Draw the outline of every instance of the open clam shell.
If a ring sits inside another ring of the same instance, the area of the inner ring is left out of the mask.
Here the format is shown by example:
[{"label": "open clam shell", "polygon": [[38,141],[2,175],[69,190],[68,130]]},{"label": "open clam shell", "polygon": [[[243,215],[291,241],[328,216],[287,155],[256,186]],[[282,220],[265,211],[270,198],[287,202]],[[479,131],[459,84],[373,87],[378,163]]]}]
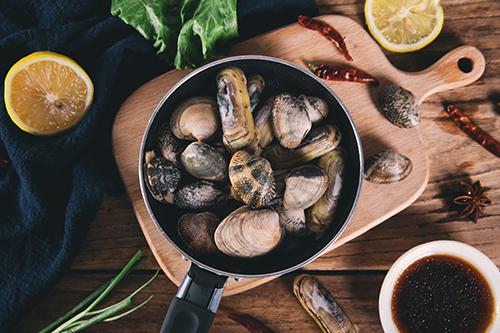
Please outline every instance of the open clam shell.
[{"label": "open clam shell", "polygon": [[272,122],[274,134],[281,145],[287,149],[291,149],[295,148],[299,145],[310,130],[312,125],[307,112],[300,101],[294,96],[287,93],[283,93],[273,98],[272,113]]},{"label": "open clam shell", "polygon": [[219,250],[230,256],[248,258],[264,255],[272,250],[279,244],[282,237],[282,231],[280,227],[278,214],[273,209],[263,209],[253,210],[247,206],[243,206],[229,214],[219,225],[216,230],[214,236],[215,242]]},{"label": "open clam shell", "polygon": [[254,74],[249,76],[247,84],[247,87],[250,100],[250,104],[251,112],[253,112],[259,103],[260,101],[260,97],[262,93],[265,88],[265,81],[263,77],[258,74]]},{"label": "open clam shell", "polygon": [[181,179],[181,172],[175,165],[163,157],[161,156],[156,156],[154,152],[152,151],[146,153],[146,161],[144,167],[144,172],[145,182],[150,192],[157,201],[172,203],[173,193],[177,188]]},{"label": "open clam shell", "polygon": [[420,114],[415,95],[411,92],[397,85],[393,85],[383,88],[379,95],[379,107],[386,118],[393,124],[402,128],[410,128],[420,124]]},{"label": "open clam shell", "polygon": [[322,98],[312,96],[300,95],[298,98],[302,104],[308,115],[310,120],[313,124],[317,123],[321,121],[327,117],[329,110],[328,105],[325,100],[321,99]]},{"label": "open clam shell", "polygon": [[368,158],[365,165],[365,179],[373,183],[382,184],[386,184],[401,181],[407,177],[412,172],[412,161],[407,157],[394,151],[389,150],[385,150],[375,154]]},{"label": "open clam shell", "polygon": [[170,127],[174,135],[179,139],[195,141],[207,141],[214,136],[220,126],[217,111],[217,105],[214,99],[206,96],[194,97],[187,100],[175,109],[170,119]]},{"label": "open clam shell", "polygon": [[358,329],[351,321],[340,306],[335,300],[329,291],[323,287],[317,279],[309,275],[302,274],[296,277],[293,286],[293,292],[301,305],[313,319],[319,327],[323,333],[357,333]]},{"label": "open clam shell", "polygon": [[185,170],[195,177],[206,180],[219,181],[225,179],[227,172],[227,163],[225,157],[217,150],[206,143],[198,142],[194,142],[188,145],[181,155],[181,161]]},{"label": "open clam shell", "polygon": [[182,187],[175,193],[174,200],[174,204],[180,208],[186,209],[201,210],[215,206],[227,200],[226,194],[220,190],[211,182],[202,180]]},{"label": "open clam shell", "polygon": [[182,215],[179,219],[177,228],[179,236],[186,245],[193,250],[205,253],[216,253],[218,250],[214,240],[214,233],[219,223],[218,217],[212,213],[208,212],[201,212],[203,213],[193,214],[189,213]]},{"label": "open clam shell", "polygon": [[228,172],[231,184],[238,197],[242,199],[246,204],[255,207],[268,206],[275,195],[275,182],[272,169],[270,163],[265,159],[261,157],[252,155],[244,151],[239,151],[234,153],[229,164]]},{"label": "open clam shell", "polygon": [[242,149],[255,150],[257,146],[258,135],[256,134],[254,120],[250,108],[250,101],[247,86],[246,78],[242,70],[236,67],[228,67],[217,74],[217,100],[222,127],[224,144],[229,151],[233,152]]},{"label": "open clam shell", "polygon": [[341,133],[335,126],[325,125],[313,129],[304,139],[297,148],[289,150],[278,144],[271,145],[263,151],[262,156],[264,157],[270,162],[274,169],[287,169],[296,167],[321,156],[335,149],[341,141]]},{"label": "open clam shell", "polygon": [[324,170],[328,178],[328,185],[327,189],[323,195],[311,208],[306,211],[308,230],[319,237],[327,230],[333,220],[341,192],[343,182],[344,162],[344,156],[343,151],[339,148],[336,149],[320,157],[318,161],[318,166]]},{"label": "open clam shell", "polygon": [[327,189],[328,185],[328,179],[324,171],[319,167],[311,165],[305,165],[291,172],[285,179],[285,188],[283,202],[283,207],[290,209],[306,209],[310,207],[320,199]]}]

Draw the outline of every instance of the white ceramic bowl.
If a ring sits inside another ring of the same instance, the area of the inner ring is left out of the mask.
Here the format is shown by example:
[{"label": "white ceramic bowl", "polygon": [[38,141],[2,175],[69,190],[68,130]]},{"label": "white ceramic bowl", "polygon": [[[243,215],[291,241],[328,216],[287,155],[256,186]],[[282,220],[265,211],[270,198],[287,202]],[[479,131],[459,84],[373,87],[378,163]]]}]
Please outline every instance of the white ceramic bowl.
[{"label": "white ceramic bowl", "polygon": [[494,318],[487,331],[489,333],[500,333],[500,272],[494,263],[484,254],[475,248],[466,244],[455,241],[443,241],[435,241],[416,246],[405,253],[395,261],[384,279],[379,296],[379,314],[382,326],[385,333],[398,333],[399,331],[392,317],[391,307],[392,295],[396,281],[406,268],[416,261],[426,256],[442,254],[455,256],[464,260],[481,272],[491,288],[495,303]]}]

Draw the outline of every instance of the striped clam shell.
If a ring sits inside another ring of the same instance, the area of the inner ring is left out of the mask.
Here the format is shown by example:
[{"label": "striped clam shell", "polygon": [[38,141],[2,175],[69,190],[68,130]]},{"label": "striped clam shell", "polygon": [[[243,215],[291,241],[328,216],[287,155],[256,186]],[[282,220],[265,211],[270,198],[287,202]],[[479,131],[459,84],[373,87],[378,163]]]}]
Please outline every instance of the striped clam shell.
[{"label": "striped clam shell", "polygon": [[393,85],[384,88],[379,95],[379,107],[386,118],[394,125],[403,128],[410,128],[420,124],[420,114],[415,95],[411,92],[399,86]]},{"label": "striped clam shell", "polygon": [[228,174],[231,184],[238,197],[248,205],[255,208],[269,205],[275,196],[275,181],[270,163],[264,158],[252,155],[244,151],[239,151],[234,153],[229,164]]}]

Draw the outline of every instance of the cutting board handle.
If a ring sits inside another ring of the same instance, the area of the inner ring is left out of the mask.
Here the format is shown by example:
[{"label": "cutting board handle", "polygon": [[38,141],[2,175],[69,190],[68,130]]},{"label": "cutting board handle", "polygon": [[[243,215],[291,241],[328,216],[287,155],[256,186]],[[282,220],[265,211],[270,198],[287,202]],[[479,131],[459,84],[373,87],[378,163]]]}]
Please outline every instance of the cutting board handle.
[{"label": "cutting board handle", "polygon": [[422,71],[413,74],[418,76],[419,84],[412,90],[416,96],[419,104],[429,96],[438,92],[465,86],[477,80],[483,74],[485,67],[485,59],[483,55],[477,48],[470,46],[462,46],[451,51],[445,55],[433,65]]}]

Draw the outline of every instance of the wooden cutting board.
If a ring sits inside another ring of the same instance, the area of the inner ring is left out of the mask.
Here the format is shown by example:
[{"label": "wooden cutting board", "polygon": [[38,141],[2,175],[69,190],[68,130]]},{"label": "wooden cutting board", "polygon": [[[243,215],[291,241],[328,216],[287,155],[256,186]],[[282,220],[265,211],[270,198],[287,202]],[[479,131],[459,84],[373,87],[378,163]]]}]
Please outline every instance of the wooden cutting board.
[{"label": "wooden cutting board", "polygon": [[[379,88],[357,83],[329,82],[330,87],[336,92],[352,115],[361,137],[365,156],[384,149],[393,149],[409,157],[413,163],[413,170],[409,177],[399,183],[380,185],[364,182],[358,204],[352,219],[343,234],[327,251],[331,250],[357,237],[405,208],[415,201],[427,184],[429,173],[429,163],[425,145],[438,143],[425,143],[417,128],[401,129],[392,125],[380,114],[375,103]],[[113,148],[118,167],[139,223],[147,241],[162,269],[173,282],[178,285],[190,265],[162,234],[148,214],[140,192],[138,173],[138,164],[140,145],[147,122],[161,99],[174,84],[191,71],[173,70],[156,78],[139,88],[122,105],[116,117],[113,132]],[[398,70],[389,63],[379,46],[359,24],[347,17],[332,15],[319,17],[336,27],[344,37],[354,61],[348,64],[364,70],[378,78],[381,86],[389,84],[398,84],[413,92],[421,103],[428,96],[436,92],[467,85],[478,79],[484,71],[485,60],[480,51],[471,46],[460,47],[448,53],[434,65],[420,72],[409,73]],[[231,50],[231,55],[254,54],[273,56],[293,62],[305,68],[306,62],[341,64],[347,63],[331,43],[316,32],[292,24],[238,44]],[[230,280],[225,288],[225,295],[235,294],[253,288],[274,278]],[[464,62],[471,61],[472,69],[466,73],[459,68],[460,58]]]}]

